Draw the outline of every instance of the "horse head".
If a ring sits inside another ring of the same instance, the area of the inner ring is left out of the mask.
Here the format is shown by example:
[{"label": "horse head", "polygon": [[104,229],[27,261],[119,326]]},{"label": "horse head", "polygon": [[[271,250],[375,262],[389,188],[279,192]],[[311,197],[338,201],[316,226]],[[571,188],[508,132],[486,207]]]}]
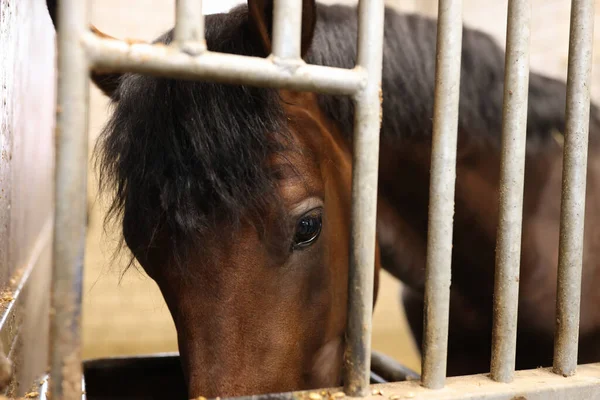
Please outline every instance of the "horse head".
[{"label": "horse head", "polygon": [[[351,152],[337,124],[321,110],[315,94],[242,86],[178,80],[127,73],[93,73],[90,78],[112,101],[114,112],[98,142],[97,159],[103,189],[115,192],[109,217],[116,217],[122,226],[123,240],[137,262],[159,286],[175,323],[182,362],[190,396],[232,396],[340,385],[347,311],[351,173]],[[262,57],[270,55],[273,1],[252,0],[228,13],[205,17],[207,47],[212,51]],[[317,12],[315,1],[303,1],[301,57],[305,58],[313,43]],[[156,40],[167,45],[174,39],[171,30]]]}]

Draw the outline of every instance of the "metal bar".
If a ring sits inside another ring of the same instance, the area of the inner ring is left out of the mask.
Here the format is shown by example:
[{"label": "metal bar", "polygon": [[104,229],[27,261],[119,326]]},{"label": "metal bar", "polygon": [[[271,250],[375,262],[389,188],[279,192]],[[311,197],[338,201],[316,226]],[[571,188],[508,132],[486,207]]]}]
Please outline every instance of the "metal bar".
[{"label": "metal bar", "polygon": [[521,244],[523,199],[529,76],[529,57],[531,4],[531,0],[509,0],[508,7],[503,116],[502,144],[499,201],[499,223],[497,233],[493,331],[492,338],[491,378],[500,382],[510,382],[513,378],[515,367]]},{"label": "metal bar", "polygon": [[368,393],[371,352],[371,341],[376,227],[379,143],[382,112],[382,91],[381,87],[383,47],[384,0],[360,0],[358,7],[358,51],[357,66],[364,69],[368,75],[367,83],[364,89],[355,95],[355,127],[353,140],[352,187],[352,209],[350,263],[348,280],[348,301],[347,334],[344,368],[345,393],[350,396],[364,396]]},{"label": "metal bar", "polygon": [[196,55],[207,49],[204,36],[204,16],[202,12],[202,0],[176,0],[176,22],[174,35],[176,44],[177,42],[184,51]]},{"label": "metal bar", "polygon": [[85,49],[80,40],[82,36],[89,28],[88,0],[60,0],[58,7],[58,85],[56,139],[55,206],[50,334],[51,396],[52,400],[81,400],[82,388],[81,339],[80,335],[82,282],[86,226],[86,199],[88,136],[88,103],[89,68]]},{"label": "metal bar", "polygon": [[194,57],[181,51],[177,47],[145,44],[131,44],[121,41],[101,38],[92,33],[87,33],[82,39],[88,53],[92,68],[106,72],[129,72],[184,79],[200,79],[214,82],[232,84],[245,84],[265,87],[290,89],[342,95],[351,95],[362,89],[366,82],[366,71],[360,68],[348,69],[303,64],[291,69],[283,66],[279,66],[268,59],[256,57],[243,56],[206,51],[202,55]]},{"label": "metal bar", "polygon": [[370,374],[370,383],[378,384],[387,383],[387,381],[375,372],[371,371]]},{"label": "metal bar", "polygon": [[564,144],[563,179],[559,244],[559,256],[557,290],[556,325],[554,356],[554,372],[564,376],[569,376],[575,373],[577,365],[583,249],[588,144],[590,113],[590,95],[594,21],[594,0],[572,0],[571,7],[570,40],[567,85],[566,128]]},{"label": "metal bar", "polygon": [[[554,400],[575,399],[600,400],[600,364],[581,365],[577,375],[567,380],[553,373],[548,369],[539,369],[516,371],[513,383],[499,384],[489,379],[488,374],[482,374],[465,377],[450,377],[447,381],[446,390],[440,391],[432,391],[419,386],[418,382],[407,381],[373,386],[373,390],[364,400],[407,399],[432,400],[464,400],[465,398],[481,400],[504,400],[524,398],[528,400]],[[308,398],[344,400],[339,388],[328,388],[321,390],[278,393],[225,398],[221,400],[304,400]],[[32,399],[46,400],[51,398],[46,393],[48,379],[45,375],[41,380],[42,384],[39,391],[39,397],[32,397]],[[92,398],[93,393],[87,395]]]},{"label": "metal bar", "polygon": [[422,383],[425,387],[433,389],[443,388],[445,379],[448,333],[449,301],[451,273],[452,239],[456,166],[456,156],[462,40],[462,0],[439,0],[437,43],[433,130],[431,158],[431,168],[427,252],[425,280],[424,331],[422,368]]},{"label": "metal bar", "polygon": [[386,355],[373,350],[371,354],[371,370],[387,381],[390,382],[398,382],[408,380],[420,380],[420,375],[403,365],[402,365],[392,358]]},{"label": "metal bar", "polygon": [[300,60],[301,46],[302,14],[302,0],[279,0],[274,2],[273,19],[273,37],[272,50],[273,56],[279,59],[285,59]]},{"label": "metal bar", "polygon": [[[512,382],[504,384],[499,384],[489,379],[487,374],[472,375],[467,377],[450,377],[447,382],[446,389],[441,391],[427,389],[414,382],[408,381],[373,385],[372,390],[363,400],[402,399],[437,400],[463,400],[467,399],[488,400],[515,400],[519,399],[536,400],[552,400],[575,399],[600,400],[600,364],[589,364],[581,366],[576,376],[567,380],[554,374],[548,369],[538,369],[517,371]],[[290,392],[279,394],[258,395],[229,398],[224,400],[299,400],[310,398],[321,399],[345,399],[339,393],[337,388],[324,389],[326,390]]]}]

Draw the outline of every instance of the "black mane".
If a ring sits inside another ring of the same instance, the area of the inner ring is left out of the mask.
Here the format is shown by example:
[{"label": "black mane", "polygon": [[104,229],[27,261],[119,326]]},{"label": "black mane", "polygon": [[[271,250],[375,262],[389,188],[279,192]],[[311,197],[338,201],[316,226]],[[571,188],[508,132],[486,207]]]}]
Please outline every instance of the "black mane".
[{"label": "black mane", "polygon": [[[435,19],[414,14],[401,14],[387,7],[384,25],[383,85],[383,117],[381,134],[388,137],[413,138],[427,138],[432,131],[437,23]],[[499,145],[501,137],[505,52],[490,35],[464,26],[461,68],[461,79],[459,113],[459,132],[481,136]],[[357,20],[355,9],[345,6],[319,7],[317,29],[308,62],[316,64],[346,68],[354,67],[356,58]],[[552,138],[553,130],[564,132],[566,99],[566,85],[562,81],[544,76],[532,71],[530,75],[529,90],[527,135],[529,140],[544,141]],[[350,136],[353,130],[353,105],[349,97],[320,96],[321,106],[332,119],[342,124],[344,131]],[[592,104],[591,116],[593,126],[600,127],[600,110]]]},{"label": "black mane", "polygon": [[[120,82],[114,113],[101,135],[97,151],[101,187],[104,192],[116,189],[107,219],[123,216],[123,234],[133,254],[140,254],[148,248],[156,230],[160,228],[171,243],[171,255],[184,257],[190,243],[209,227],[215,227],[215,221],[236,222],[249,212],[258,212],[274,193],[265,163],[266,157],[279,149],[287,135],[284,116],[276,91],[249,87],[159,78],[126,73]],[[253,42],[245,10],[237,9],[229,14],[211,15],[206,18],[206,37],[208,48],[213,51],[253,56],[264,55],[259,43]],[[172,29],[156,41],[169,44],[173,37]]]},{"label": "black mane", "polygon": [[[186,81],[127,74],[122,79],[115,98],[115,111],[101,136],[97,153],[101,187],[105,191],[116,189],[108,218],[123,216],[123,235],[134,256],[149,248],[156,231],[162,230],[170,241],[170,256],[180,255],[183,259],[197,237],[219,221],[235,222],[248,213],[260,213],[262,206],[275,199],[270,175],[265,162],[268,155],[278,150],[288,135],[285,115],[275,90],[249,87]],[[413,15],[403,15],[386,10],[385,31],[382,135],[403,138],[428,136],[432,127],[436,34],[435,20]],[[459,127],[471,133],[499,139],[501,131],[504,52],[488,35],[466,28],[463,34],[463,51]],[[350,69],[355,65],[357,29],[355,9],[343,6],[319,6],[316,30],[307,62]],[[548,139],[553,128],[563,132],[565,107],[565,83],[531,73],[530,85],[528,137]],[[253,41],[245,4],[226,14],[208,15],[205,21],[207,46],[210,50],[241,55],[265,56],[260,43]],[[353,107],[350,98],[319,95],[320,105],[332,119],[338,122],[350,140],[353,127]],[[171,31],[156,40],[166,44],[173,40]],[[598,111],[593,107],[592,117],[598,123]]]}]

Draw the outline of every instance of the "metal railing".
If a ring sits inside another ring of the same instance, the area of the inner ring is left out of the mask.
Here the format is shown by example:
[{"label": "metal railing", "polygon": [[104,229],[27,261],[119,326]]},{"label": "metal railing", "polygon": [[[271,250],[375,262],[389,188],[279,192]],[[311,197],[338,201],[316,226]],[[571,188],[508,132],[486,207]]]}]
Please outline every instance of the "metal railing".
[{"label": "metal railing", "polygon": [[[369,385],[380,120],[384,0],[360,0],[358,8],[358,63],[352,70],[304,64],[300,58],[301,0],[279,0],[274,3],[273,52],[267,59],[211,52],[206,49],[201,0],[178,0],[174,43],[168,46],[126,42],[104,38],[89,31],[88,0],[60,0],[58,16],[58,76],[56,205],[52,307],[51,399],[81,399],[80,317],[85,233],[88,107],[88,82],[90,70],[97,69],[107,72],[133,72],[161,76],[291,89],[352,96],[356,106],[353,163],[351,243],[347,354],[344,379],[346,395],[362,397],[372,395]],[[529,37],[531,4],[529,0],[509,0],[504,100],[500,210],[497,245],[491,378],[485,375],[446,379],[449,298],[462,37],[462,0],[439,0],[438,34],[426,278],[422,381],[387,384],[386,395],[424,399],[454,399],[467,398],[504,399],[523,394],[527,399],[580,398],[600,398],[600,365],[580,366],[576,375],[581,270],[590,91],[594,0],[572,0],[569,60],[564,182],[561,223],[557,327],[554,373],[547,369],[515,372],[516,334],[529,68]],[[286,393],[281,398],[303,397],[301,393]]]}]

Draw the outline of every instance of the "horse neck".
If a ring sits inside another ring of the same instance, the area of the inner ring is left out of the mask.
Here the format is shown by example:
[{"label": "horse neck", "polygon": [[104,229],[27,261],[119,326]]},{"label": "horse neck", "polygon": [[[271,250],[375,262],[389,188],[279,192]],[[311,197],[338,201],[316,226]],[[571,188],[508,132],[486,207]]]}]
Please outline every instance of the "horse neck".
[{"label": "horse neck", "polygon": [[[382,139],[380,157],[379,204],[378,232],[383,255],[382,267],[413,289],[423,290],[427,239],[431,149],[430,141],[407,140],[395,142]],[[453,287],[467,298],[480,299],[479,304],[485,307],[491,300],[494,276],[496,237],[499,218],[500,148],[493,144],[471,141],[466,133],[460,131],[456,167],[455,206],[453,240]],[[545,322],[553,321],[558,249],[562,179],[562,146],[556,142],[537,143],[529,141],[525,162],[525,181],[523,207],[520,290],[528,294],[522,298],[524,319],[531,310],[529,317]],[[600,311],[586,306],[600,301],[600,296],[595,288],[600,277],[600,268],[596,267],[600,261],[600,228],[592,222],[600,217],[600,187],[597,183],[600,176],[600,146],[595,138],[591,141],[587,178],[583,284],[582,302],[582,329],[591,329],[600,323]],[[552,326],[539,327],[551,331]]]},{"label": "horse neck", "polygon": [[[382,250],[385,256],[382,266],[406,284],[419,290],[423,288],[428,223],[431,147],[429,140],[408,140],[386,143],[386,139],[382,139],[380,156],[379,209],[378,229]],[[476,266],[482,263],[493,263],[497,217],[497,200],[499,173],[498,169],[500,153],[495,149],[483,146],[468,150],[468,146],[459,144],[459,153],[457,159],[456,170],[454,231],[453,236],[453,254],[455,262],[460,264],[465,273],[472,270],[482,272]],[[479,289],[492,284],[491,276],[487,273],[481,275]],[[455,277],[460,280],[461,272],[457,270]]]},{"label": "horse neck", "polygon": [[[563,148],[560,146],[546,153],[546,164],[526,178],[526,184],[540,188],[535,199],[531,194],[528,202],[527,193],[533,191],[526,187],[525,197],[521,269],[521,292],[529,291],[529,295],[525,297],[521,313],[524,319],[529,318],[533,321],[549,321],[548,325],[541,327],[549,331],[553,330],[555,296],[559,253],[559,240],[563,162]],[[586,177],[585,216],[584,229],[581,310],[581,335],[596,334],[600,331],[600,311],[596,305],[600,300],[600,292],[596,289],[600,278],[600,228],[596,222],[600,217],[600,145],[597,134],[600,127],[597,117],[592,114],[587,172]],[[527,309],[534,309],[535,313],[528,314]]]},{"label": "horse neck", "polygon": [[[383,266],[405,282],[417,287],[422,286],[426,244],[429,191],[429,173],[434,89],[436,25],[434,20],[412,15],[403,15],[387,9],[385,21],[385,39],[382,82],[383,96],[383,115],[380,152],[380,190],[378,232],[382,248]],[[489,35],[465,27],[463,35],[456,190],[455,225],[453,239],[455,260],[464,270],[487,271],[478,287],[491,286],[498,215],[498,200],[504,71],[504,53]],[[560,179],[550,178],[549,168],[562,153],[550,136],[553,129],[564,133],[565,83],[533,72],[530,77],[528,120],[528,152],[527,156],[524,213],[526,226],[538,210],[538,205],[560,193]],[[317,26],[315,46],[308,62],[348,68],[353,66],[356,59],[355,35],[356,31],[356,14],[350,8],[321,6],[319,10],[321,22]],[[352,137],[354,117],[352,102],[347,98],[319,96],[319,103],[327,116],[338,123],[348,142]],[[595,129],[590,134],[591,142],[597,142],[600,123],[599,110],[592,106],[592,119]],[[542,219],[552,226],[557,225],[558,213],[551,211]],[[325,41],[336,45],[324,46]]]}]

